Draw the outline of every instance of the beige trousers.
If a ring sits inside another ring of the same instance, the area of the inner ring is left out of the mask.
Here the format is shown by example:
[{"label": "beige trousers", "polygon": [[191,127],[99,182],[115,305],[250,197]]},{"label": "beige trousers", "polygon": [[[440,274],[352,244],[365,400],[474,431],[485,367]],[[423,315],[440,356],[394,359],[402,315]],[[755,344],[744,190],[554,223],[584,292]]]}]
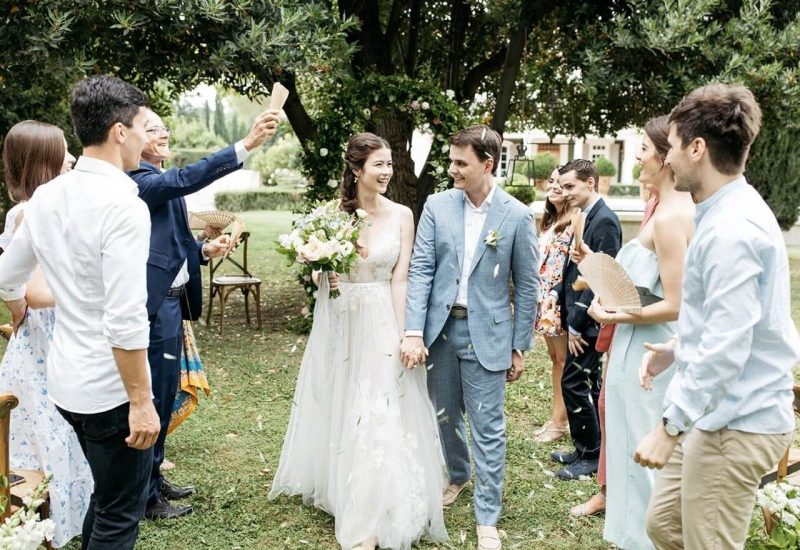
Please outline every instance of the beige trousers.
[{"label": "beige trousers", "polygon": [[710,432],[695,428],[681,438],[671,458],[656,478],[646,518],[646,531],[658,550],[740,549],[744,547],[754,506],[755,496],[762,476],[775,467],[792,440],[793,433],[774,435],[755,434],[726,429]]}]

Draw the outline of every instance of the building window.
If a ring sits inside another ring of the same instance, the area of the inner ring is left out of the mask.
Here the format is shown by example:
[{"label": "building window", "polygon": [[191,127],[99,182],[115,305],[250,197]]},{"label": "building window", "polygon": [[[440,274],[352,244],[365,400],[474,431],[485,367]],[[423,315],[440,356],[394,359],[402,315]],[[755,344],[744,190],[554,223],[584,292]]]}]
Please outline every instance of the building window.
[{"label": "building window", "polygon": [[500,164],[499,169],[499,173],[501,177],[505,177],[507,174],[508,149],[508,148],[504,146],[501,149]]},{"label": "building window", "polygon": [[591,152],[591,160],[596,161],[597,159],[602,157],[607,158],[607,145],[592,145]]}]

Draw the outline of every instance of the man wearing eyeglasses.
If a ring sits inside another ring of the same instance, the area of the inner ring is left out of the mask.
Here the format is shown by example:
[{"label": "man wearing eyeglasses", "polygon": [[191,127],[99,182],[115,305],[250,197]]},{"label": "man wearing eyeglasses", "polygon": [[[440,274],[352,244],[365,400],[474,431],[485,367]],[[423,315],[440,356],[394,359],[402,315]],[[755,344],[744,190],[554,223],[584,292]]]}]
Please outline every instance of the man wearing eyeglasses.
[{"label": "man wearing eyeglasses", "polygon": [[207,242],[194,239],[188,224],[188,213],[184,197],[209,185],[218,179],[241,168],[248,155],[275,133],[279,120],[278,111],[265,111],[256,118],[248,135],[240,141],[181,169],[175,168],[164,170],[163,162],[170,157],[169,129],[155,112],[148,111],[145,129],[148,139],[142,152],[139,168],[129,173],[139,188],[139,197],[148,205],[151,219],[151,235],[149,257],[147,263],[147,310],[150,322],[150,341],[148,352],[155,406],[160,418],[161,431],[154,447],[153,460],[145,518],[150,519],[172,519],[192,513],[192,506],[175,506],[170,501],[189,497],[194,491],[194,487],[176,487],[161,475],[160,468],[164,458],[164,444],[180,376],[180,362],[183,346],[183,319],[194,320],[199,318],[202,305],[202,284],[200,266],[212,258],[221,256],[236,244],[225,234]]}]

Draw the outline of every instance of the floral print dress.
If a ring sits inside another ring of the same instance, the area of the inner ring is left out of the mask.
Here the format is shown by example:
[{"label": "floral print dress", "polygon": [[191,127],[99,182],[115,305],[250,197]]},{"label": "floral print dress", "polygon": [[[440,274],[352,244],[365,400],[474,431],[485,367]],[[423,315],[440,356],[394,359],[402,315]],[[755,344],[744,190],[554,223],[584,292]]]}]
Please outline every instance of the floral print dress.
[{"label": "floral print dress", "polygon": [[541,305],[554,287],[562,281],[565,261],[569,253],[569,248],[572,237],[572,230],[569,225],[558,233],[552,225],[543,233],[539,240],[540,266],[539,265],[540,287],[539,306],[534,327],[536,332],[545,336],[554,337],[563,334],[561,319],[561,307],[558,303],[552,310],[543,315]]}]

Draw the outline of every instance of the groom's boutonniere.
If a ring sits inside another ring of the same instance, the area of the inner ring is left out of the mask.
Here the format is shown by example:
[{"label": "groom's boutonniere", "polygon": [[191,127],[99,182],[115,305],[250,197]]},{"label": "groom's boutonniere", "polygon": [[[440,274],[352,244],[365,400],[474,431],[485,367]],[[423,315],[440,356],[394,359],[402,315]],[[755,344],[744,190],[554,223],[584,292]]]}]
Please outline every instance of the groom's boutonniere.
[{"label": "groom's boutonniere", "polygon": [[498,242],[503,238],[498,231],[494,230],[490,230],[485,238],[484,243],[488,246],[496,249]]}]

